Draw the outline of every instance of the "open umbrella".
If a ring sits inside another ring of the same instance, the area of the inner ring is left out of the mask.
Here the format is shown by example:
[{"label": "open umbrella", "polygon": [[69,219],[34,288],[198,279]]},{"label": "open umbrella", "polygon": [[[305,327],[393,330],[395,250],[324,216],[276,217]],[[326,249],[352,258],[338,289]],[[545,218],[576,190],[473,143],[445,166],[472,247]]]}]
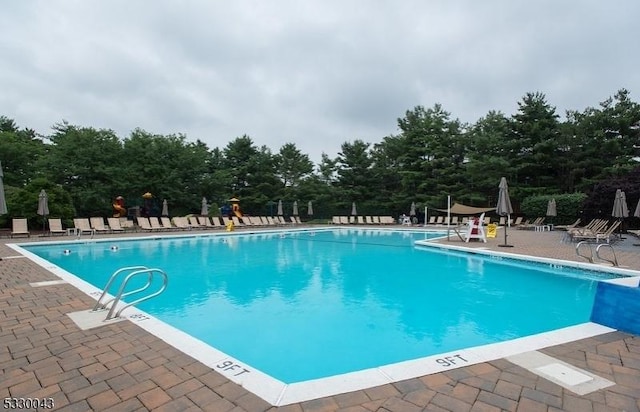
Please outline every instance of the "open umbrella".
[{"label": "open umbrella", "polygon": [[43,233],[44,235],[46,220],[46,216],[49,215],[48,199],[46,191],[43,188],[39,194],[37,214],[43,216]]},{"label": "open umbrella", "polygon": [[283,211],[283,207],[282,200],[279,200],[278,202],[277,211],[277,215],[280,216],[284,215]]},{"label": "open umbrella", "polygon": [[357,211],[356,204],[354,201],[352,204],[351,215],[353,216],[357,216]]},{"label": "open umbrella", "polygon": [[292,215],[294,216],[298,216],[298,205],[297,201],[294,201],[292,208]]},{"label": "open umbrella", "polygon": [[208,210],[208,206],[206,197],[203,197],[201,203],[201,216],[208,216],[209,212]]},{"label": "open umbrella", "polygon": [[168,207],[168,203],[166,199],[163,199],[162,209],[161,214],[161,216],[165,216],[167,217],[169,216]]},{"label": "open umbrella", "polygon": [[[496,209],[496,213],[501,216],[507,216],[508,221],[508,217],[513,211],[508,191],[508,186],[506,178],[502,177],[500,181],[499,188],[498,201]],[[505,234],[504,244],[498,245],[504,247],[510,247],[514,246],[507,243],[507,224],[504,228]]]},{"label": "open umbrella", "polygon": [[313,210],[313,206],[312,201],[309,201],[308,204],[307,213],[310,217],[311,216],[314,214]]},{"label": "open umbrella", "polygon": [[7,214],[8,212],[5,196],[3,180],[3,175],[1,163],[0,164],[0,215]]}]

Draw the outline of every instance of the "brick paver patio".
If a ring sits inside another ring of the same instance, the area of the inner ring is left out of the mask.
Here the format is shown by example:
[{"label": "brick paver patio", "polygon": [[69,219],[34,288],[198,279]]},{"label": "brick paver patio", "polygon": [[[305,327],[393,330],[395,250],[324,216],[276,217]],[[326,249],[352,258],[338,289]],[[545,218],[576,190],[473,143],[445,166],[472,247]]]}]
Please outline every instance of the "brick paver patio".
[{"label": "brick paver patio", "polygon": [[[2,398],[52,398],[56,411],[75,411],[98,410],[121,411],[153,410],[160,411],[331,411],[354,412],[377,411],[401,412],[422,411],[638,411],[640,407],[640,340],[637,336],[616,332],[544,349],[544,353],[615,382],[613,386],[582,396],[577,395],[504,359],[483,363],[387,385],[276,408],[130,322],[124,321],[85,331],[80,330],[65,313],[89,309],[95,301],[70,285],[62,284],[44,287],[31,287],[29,283],[57,279],[54,275],[25,258],[20,257],[4,244],[25,239],[3,239],[0,247],[0,309],[0,394]],[[575,245],[562,241],[562,233],[510,230],[509,242],[515,246],[507,252],[581,261],[575,252]],[[637,251],[631,246],[615,247],[621,265],[640,270],[640,247]],[[500,232],[497,239],[490,239],[487,244],[473,243],[466,247],[485,247],[497,250],[503,239]],[[452,237],[451,244],[464,245]]]}]

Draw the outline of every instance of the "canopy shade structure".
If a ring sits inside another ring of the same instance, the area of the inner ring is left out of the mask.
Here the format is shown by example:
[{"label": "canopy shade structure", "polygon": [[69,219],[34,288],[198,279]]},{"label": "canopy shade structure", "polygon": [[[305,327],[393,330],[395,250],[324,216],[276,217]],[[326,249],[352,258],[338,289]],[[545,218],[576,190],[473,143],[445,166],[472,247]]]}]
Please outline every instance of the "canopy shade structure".
[{"label": "canopy shade structure", "polygon": [[454,203],[451,207],[450,210],[446,209],[434,209],[443,212],[450,212],[451,214],[468,215],[478,215],[482,213],[490,212],[491,211],[495,211],[495,207],[481,208],[469,206],[458,203]]}]

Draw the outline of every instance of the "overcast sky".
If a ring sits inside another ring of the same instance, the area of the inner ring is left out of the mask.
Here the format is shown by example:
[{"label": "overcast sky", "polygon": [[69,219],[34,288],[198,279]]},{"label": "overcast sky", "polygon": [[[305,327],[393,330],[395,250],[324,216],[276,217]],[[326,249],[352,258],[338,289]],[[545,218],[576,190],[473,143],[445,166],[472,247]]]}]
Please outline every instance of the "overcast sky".
[{"label": "overcast sky", "polygon": [[454,118],[473,123],[492,109],[512,115],[526,92],[543,92],[559,114],[595,106],[622,88],[630,90],[633,101],[640,101],[639,0],[600,1],[422,0],[375,1],[327,0],[230,1],[108,0],[19,0],[3,2],[0,18],[0,114],[14,119],[20,128],[29,127],[48,136],[53,125],[64,120],[75,125],[111,129],[124,139],[137,127],[156,134],[185,134],[190,141],[202,140],[211,148],[224,147],[233,139],[247,133],[258,146],[267,145],[275,154],[284,143],[293,142],[316,163],[323,151],[334,158],[343,142],[358,139],[374,144],[391,134],[397,134],[397,119],[419,104],[428,108],[439,102]]}]

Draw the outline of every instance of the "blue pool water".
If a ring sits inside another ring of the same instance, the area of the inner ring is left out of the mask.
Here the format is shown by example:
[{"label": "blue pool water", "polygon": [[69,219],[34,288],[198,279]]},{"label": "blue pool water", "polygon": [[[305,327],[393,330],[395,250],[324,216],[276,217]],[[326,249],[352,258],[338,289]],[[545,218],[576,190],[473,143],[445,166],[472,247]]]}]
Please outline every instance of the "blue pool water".
[{"label": "blue pool water", "polygon": [[249,365],[287,383],[329,376],[544,332],[589,321],[598,274],[567,268],[555,269],[543,264],[533,264],[460,253],[451,253],[415,247],[414,242],[435,235],[415,232],[337,229],[324,231],[223,236],[202,236],[25,246],[28,250],[100,288],[114,271],[125,266],[143,265],[163,269],[170,278],[166,293],[137,306],[143,310]]}]

